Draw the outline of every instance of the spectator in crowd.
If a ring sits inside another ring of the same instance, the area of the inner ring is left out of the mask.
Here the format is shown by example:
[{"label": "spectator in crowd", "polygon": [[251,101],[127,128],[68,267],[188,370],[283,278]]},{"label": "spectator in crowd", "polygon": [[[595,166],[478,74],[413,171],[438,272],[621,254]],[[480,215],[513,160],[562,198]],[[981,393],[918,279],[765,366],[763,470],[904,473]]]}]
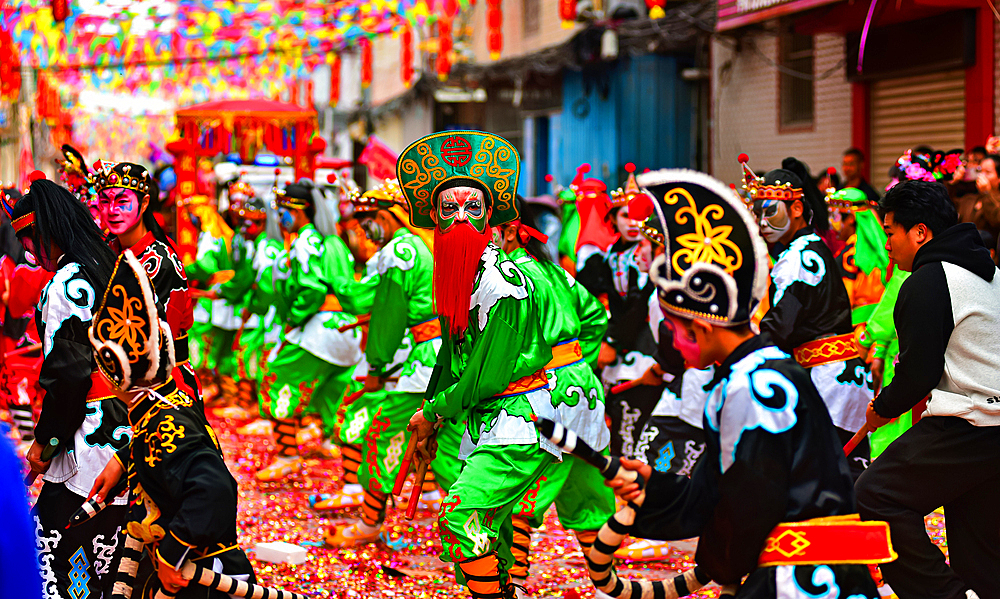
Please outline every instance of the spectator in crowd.
[{"label": "spectator in crowd", "polygon": [[973,223],[979,229],[989,231],[995,239],[1000,233],[1000,178],[998,178],[998,165],[1000,165],[1000,155],[991,154],[981,161],[981,169],[976,179],[976,187],[979,194],[970,194],[962,196],[955,200],[959,221]]},{"label": "spectator in crowd", "polygon": [[969,150],[967,157],[967,164],[970,170],[978,169],[982,162],[988,154],[987,149],[983,146],[977,146]]},{"label": "spectator in crowd", "polygon": [[860,149],[852,147],[844,152],[841,170],[843,177],[843,183],[837,187],[838,189],[849,188],[855,188],[864,192],[870,202],[878,202],[880,198],[879,194],[875,190],[866,180],[863,175],[865,168],[865,157]]},{"label": "spectator in crowd", "polygon": [[[869,405],[866,419],[872,432],[908,411],[929,395],[922,419],[890,444],[856,482],[857,504],[862,519],[888,521],[898,560],[880,565],[885,580],[901,598],[968,599],[1000,597],[1000,510],[995,509],[1000,490],[1000,362],[995,358],[1000,330],[1000,276],[973,224],[957,223],[957,214],[945,188],[939,182],[905,181],[890,189],[882,203],[889,255],[901,270],[913,273],[901,286],[893,314],[900,350],[894,378]],[[945,510],[950,566],[926,533],[923,516],[942,506]]]}]

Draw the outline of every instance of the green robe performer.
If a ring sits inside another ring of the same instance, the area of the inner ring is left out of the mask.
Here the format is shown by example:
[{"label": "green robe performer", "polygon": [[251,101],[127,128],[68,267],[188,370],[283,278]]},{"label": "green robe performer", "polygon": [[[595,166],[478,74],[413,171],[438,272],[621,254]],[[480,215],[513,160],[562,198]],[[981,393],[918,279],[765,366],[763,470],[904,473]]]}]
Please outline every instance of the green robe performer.
[{"label": "green robe performer", "polygon": [[[565,426],[573,430],[593,448],[600,451],[608,446],[611,434],[605,422],[603,385],[594,370],[607,327],[607,312],[601,303],[561,267],[553,263],[545,250],[546,236],[537,231],[532,218],[523,203],[517,202],[520,218],[496,229],[501,247],[534,284],[535,294],[541,306],[544,339],[552,346],[553,358],[546,367],[553,406]],[[528,575],[531,528],[539,528],[548,509],[554,502],[562,527],[575,532],[584,554],[588,554],[599,529],[615,511],[614,495],[604,484],[600,472],[579,460],[566,459],[552,464],[549,469],[528,492],[513,513],[515,566],[508,571],[518,584],[522,584]]]},{"label": "green robe performer", "polygon": [[260,482],[272,482],[298,471],[301,465],[297,441],[300,416],[311,401],[326,422],[332,422],[355,365],[361,358],[361,332],[356,328],[341,332],[339,328],[356,320],[344,311],[331,291],[338,283],[354,278],[353,258],[346,245],[335,233],[335,221],[320,190],[309,180],[303,179],[278,192],[276,201],[279,212],[279,223],[285,232],[297,235],[289,253],[290,275],[278,284],[279,305],[287,327],[284,340],[268,361],[261,388],[262,407],[267,415],[276,421],[275,436],[279,454],[272,464],[259,471],[256,476]]},{"label": "green robe performer", "polygon": [[240,323],[231,345],[235,368],[234,377],[237,386],[236,407],[217,408],[214,413],[218,416],[247,417],[248,411],[256,401],[257,387],[251,372],[256,372],[256,365],[252,363],[263,337],[264,329],[259,315],[248,310],[248,302],[257,278],[254,266],[258,238],[265,229],[267,214],[263,201],[249,184],[240,178],[229,185],[229,218],[234,230],[230,253],[233,277],[219,286],[218,295],[232,306]]},{"label": "green robe performer", "polygon": [[441,327],[432,307],[432,280],[433,256],[422,236],[431,237],[424,231],[412,232],[405,204],[391,184],[380,190],[372,190],[354,200],[355,215],[370,240],[383,246],[376,256],[375,269],[378,279],[371,308],[365,356],[368,367],[363,390],[372,419],[362,440],[363,456],[358,473],[358,480],[364,491],[361,520],[344,527],[332,527],[326,538],[327,545],[338,547],[368,543],[377,539],[385,516],[387,499],[399,470],[406,447],[406,429],[410,416],[420,408],[441,344]]},{"label": "green robe performer", "polygon": [[546,439],[541,439],[532,420],[535,415],[558,418],[551,402],[545,368],[553,355],[540,324],[543,316],[530,279],[492,242],[491,228],[518,218],[515,202],[520,159],[508,141],[491,134],[467,130],[434,133],[411,144],[400,156],[396,172],[415,226],[435,230],[433,279],[435,309],[442,318],[443,342],[424,406],[413,415],[409,426],[424,452],[437,424],[445,420],[467,420],[465,435],[458,457],[465,462],[438,517],[444,560],[456,563],[456,576],[469,587],[473,598],[513,598],[515,591],[508,572],[513,532],[509,524],[516,505],[562,453]]}]

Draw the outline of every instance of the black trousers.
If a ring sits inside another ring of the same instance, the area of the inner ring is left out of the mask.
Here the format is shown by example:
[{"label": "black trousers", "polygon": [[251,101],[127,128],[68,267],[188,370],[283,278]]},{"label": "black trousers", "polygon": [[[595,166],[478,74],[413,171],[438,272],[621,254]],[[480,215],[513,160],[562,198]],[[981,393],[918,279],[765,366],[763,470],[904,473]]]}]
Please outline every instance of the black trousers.
[{"label": "black trousers", "polygon": [[[958,417],[925,417],[891,444],[860,477],[856,484],[857,503],[862,520],[886,520],[890,526],[892,543],[900,558],[881,567],[884,578],[901,599],[966,599],[965,591],[971,588],[983,599],[1000,597],[1000,426],[977,427]],[[924,515],[944,506],[951,568],[946,564],[944,556],[926,534]]]},{"label": "black trousers", "polygon": [[43,580],[43,595],[50,598],[71,599],[99,599],[103,594],[109,598],[118,568],[117,551],[124,541],[121,529],[125,522],[128,506],[109,505],[93,518],[74,528],[66,528],[72,514],[85,502],[85,498],[69,490],[64,484],[45,482],[32,512],[38,531],[39,564]]}]

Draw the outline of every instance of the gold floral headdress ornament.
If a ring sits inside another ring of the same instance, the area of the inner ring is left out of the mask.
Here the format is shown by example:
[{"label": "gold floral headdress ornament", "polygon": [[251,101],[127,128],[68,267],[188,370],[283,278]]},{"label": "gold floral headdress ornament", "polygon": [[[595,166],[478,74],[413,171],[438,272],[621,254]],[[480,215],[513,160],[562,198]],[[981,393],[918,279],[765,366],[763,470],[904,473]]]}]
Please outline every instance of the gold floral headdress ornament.
[{"label": "gold floral headdress ornament", "polygon": [[174,367],[175,357],[172,332],[165,319],[160,319],[153,287],[148,275],[131,250],[126,250],[118,259],[99,309],[95,313],[88,335],[94,350],[98,367],[112,385],[123,391],[167,380]]},{"label": "gold floral headdress ornament", "polygon": [[657,288],[658,299],[665,312],[685,318],[697,318],[722,326],[739,326],[748,322],[767,285],[768,261],[767,250],[752,216],[725,184],[705,174],[685,169],[664,169],[638,175],[637,181],[644,194],[635,198],[629,206],[630,217],[636,220],[645,220],[659,229],[665,251],[651,264],[650,275]]}]

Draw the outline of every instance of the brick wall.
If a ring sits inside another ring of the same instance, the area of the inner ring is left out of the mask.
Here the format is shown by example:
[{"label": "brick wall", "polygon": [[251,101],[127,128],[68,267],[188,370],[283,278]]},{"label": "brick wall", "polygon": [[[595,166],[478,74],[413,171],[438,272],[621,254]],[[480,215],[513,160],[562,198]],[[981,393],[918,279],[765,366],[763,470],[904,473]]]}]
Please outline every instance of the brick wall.
[{"label": "brick wall", "polygon": [[851,145],[851,91],[842,62],[844,58],[844,37],[835,35],[817,35],[814,41],[815,54],[814,73],[818,77],[833,69],[829,76],[815,82],[815,115],[813,127],[807,131],[781,131],[779,125],[779,79],[776,64],[778,56],[778,43],[775,34],[760,32],[747,35],[740,40],[740,50],[737,54],[732,48],[736,42],[731,38],[713,42],[712,51],[713,76],[711,117],[713,122],[712,137],[713,175],[728,183],[738,183],[742,175],[736,156],[743,152],[750,156],[750,165],[760,174],[778,166],[784,157],[793,156],[805,162],[815,175],[832,166],[839,168],[843,151]]}]

